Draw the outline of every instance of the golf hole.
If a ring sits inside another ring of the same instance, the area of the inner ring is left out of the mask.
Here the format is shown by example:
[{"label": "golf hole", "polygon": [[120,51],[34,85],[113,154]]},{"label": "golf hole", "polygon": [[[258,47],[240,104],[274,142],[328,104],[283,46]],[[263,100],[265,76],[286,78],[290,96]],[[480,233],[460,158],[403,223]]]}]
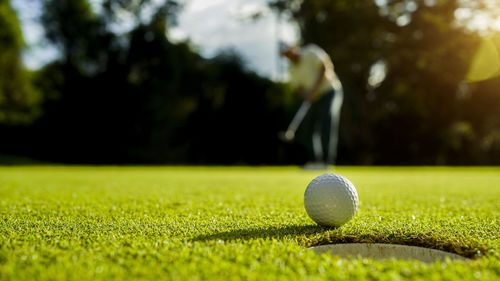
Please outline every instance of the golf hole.
[{"label": "golf hole", "polygon": [[334,244],[311,247],[308,249],[313,251],[317,254],[323,254],[328,253],[335,256],[339,256],[343,258],[356,257],[368,258],[378,260],[384,260],[393,258],[403,260],[416,260],[427,263],[432,263],[438,261],[444,261],[447,259],[454,261],[464,261],[468,259],[459,255],[439,250],[420,247],[392,244],[383,244],[353,243],[348,244]]}]

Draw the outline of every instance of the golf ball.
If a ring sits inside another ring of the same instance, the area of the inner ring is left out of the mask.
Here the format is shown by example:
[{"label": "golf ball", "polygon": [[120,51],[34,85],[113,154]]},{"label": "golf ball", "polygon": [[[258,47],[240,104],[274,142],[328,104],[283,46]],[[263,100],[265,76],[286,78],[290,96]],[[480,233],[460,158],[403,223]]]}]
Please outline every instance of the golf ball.
[{"label": "golf ball", "polygon": [[306,190],[304,196],[304,203],[306,211],[311,218],[318,224],[328,226],[339,226],[344,224],[354,216],[358,206],[358,194],[353,184],[345,177],[335,174],[324,174],[317,177],[311,181]]}]

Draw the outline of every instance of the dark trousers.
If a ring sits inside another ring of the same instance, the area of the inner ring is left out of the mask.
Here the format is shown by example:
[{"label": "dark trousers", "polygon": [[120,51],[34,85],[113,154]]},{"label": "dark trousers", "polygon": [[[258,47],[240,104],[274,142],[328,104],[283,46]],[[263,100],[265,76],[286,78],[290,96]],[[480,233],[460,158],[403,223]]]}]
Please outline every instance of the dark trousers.
[{"label": "dark trousers", "polygon": [[326,93],[318,100],[312,103],[311,106],[297,132],[299,141],[307,147],[310,159],[319,162],[329,164],[335,164],[337,152],[338,136],[338,132],[340,113],[343,97],[343,93],[342,88],[336,91],[332,89]]}]

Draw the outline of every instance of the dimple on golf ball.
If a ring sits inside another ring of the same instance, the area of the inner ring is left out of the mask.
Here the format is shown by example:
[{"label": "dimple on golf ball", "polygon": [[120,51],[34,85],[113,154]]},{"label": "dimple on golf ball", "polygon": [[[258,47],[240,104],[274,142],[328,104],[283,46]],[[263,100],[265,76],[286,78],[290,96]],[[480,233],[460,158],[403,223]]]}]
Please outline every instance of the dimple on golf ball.
[{"label": "dimple on golf ball", "polygon": [[324,174],[317,177],[310,182],[304,194],[304,203],[307,214],[318,224],[328,226],[339,226],[344,224],[354,216],[358,206],[358,194],[353,184],[345,177],[335,174]]}]

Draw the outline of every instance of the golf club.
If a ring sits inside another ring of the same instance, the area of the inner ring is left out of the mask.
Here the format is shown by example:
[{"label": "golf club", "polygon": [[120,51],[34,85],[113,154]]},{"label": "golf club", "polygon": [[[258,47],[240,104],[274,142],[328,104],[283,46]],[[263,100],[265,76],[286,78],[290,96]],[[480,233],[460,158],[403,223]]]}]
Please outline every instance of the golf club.
[{"label": "golf club", "polygon": [[280,139],[286,142],[290,142],[294,140],[295,136],[295,133],[302,122],[309,109],[311,105],[310,101],[303,101],[303,102],[299,108],[285,132],[280,132],[279,135]]}]

